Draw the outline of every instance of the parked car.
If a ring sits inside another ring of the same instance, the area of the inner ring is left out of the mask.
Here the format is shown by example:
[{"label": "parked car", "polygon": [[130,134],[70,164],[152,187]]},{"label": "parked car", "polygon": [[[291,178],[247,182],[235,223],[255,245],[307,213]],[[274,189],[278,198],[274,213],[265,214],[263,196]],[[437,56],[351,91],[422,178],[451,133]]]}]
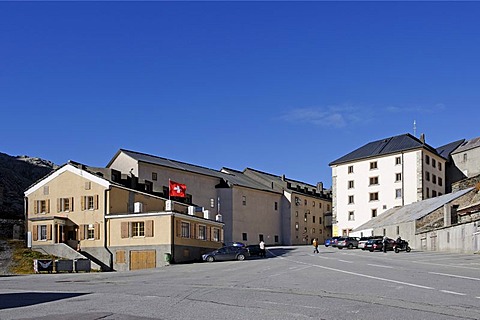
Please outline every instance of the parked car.
[{"label": "parked car", "polygon": [[226,246],[208,253],[202,255],[203,261],[211,262],[216,261],[239,260],[241,261],[246,259],[249,255],[248,251],[245,247],[235,246]]},{"label": "parked car", "polygon": [[339,249],[347,248],[349,249],[358,248],[358,246],[359,238],[355,237],[342,237],[337,240],[337,245],[335,246]]},{"label": "parked car", "polygon": [[368,240],[373,239],[381,239],[384,237],[380,236],[370,236],[368,237],[361,237],[359,240],[358,244],[358,248],[364,250],[365,244],[366,244]]},{"label": "parked car", "polygon": [[336,237],[327,238],[324,243],[325,247],[334,246],[332,245],[336,244],[337,239],[341,237],[338,236],[334,236]]},{"label": "parked car", "polygon": [[228,242],[223,245],[225,246],[231,246],[246,247],[246,245],[244,243],[240,242]]},{"label": "parked car", "polygon": [[[383,249],[383,240],[381,239],[371,239],[367,241],[363,250],[369,250],[370,252],[377,251],[382,251]],[[393,239],[388,238],[387,241],[387,251],[392,251],[394,250],[395,240]]]},{"label": "parked car", "polygon": [[261,254],[260,245],[256,244],[258,245],[250,245],[246,246],[246,250],[248,251],[250,257],[251,256],[260,256]]}]

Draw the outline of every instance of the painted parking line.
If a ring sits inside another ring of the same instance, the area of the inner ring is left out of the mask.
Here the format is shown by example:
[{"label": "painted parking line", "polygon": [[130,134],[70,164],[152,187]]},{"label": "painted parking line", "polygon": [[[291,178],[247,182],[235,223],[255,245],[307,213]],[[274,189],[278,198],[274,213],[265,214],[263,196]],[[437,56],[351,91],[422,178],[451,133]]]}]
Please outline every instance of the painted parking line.
[{"label": "painted parking line", "polygon": [[391,266],[380,265],[372,264],[368,264],[368,266],[378,267],[383,268],[393,269],[393,267]]},{"label": "painted parking line", "polygon": [[455,292],[451,291],[444,290],[440,290],[440,292],[441,292],[454,295],[462,296],[466,296],[466,294],[462,293]]},{"label": "painted parking line", "polygon": [[480,278],[476,278],[463,276],[448,274],[432,272],[429,272],[429,274],[431,274],[445,276],[457,278],[466,279],[471,280],[480,281]]},{"label": "painted parking line", "polygon": [[354,263],[352,261],[342,260],[339,259],[338,261],[340,262],[347,263]]}]

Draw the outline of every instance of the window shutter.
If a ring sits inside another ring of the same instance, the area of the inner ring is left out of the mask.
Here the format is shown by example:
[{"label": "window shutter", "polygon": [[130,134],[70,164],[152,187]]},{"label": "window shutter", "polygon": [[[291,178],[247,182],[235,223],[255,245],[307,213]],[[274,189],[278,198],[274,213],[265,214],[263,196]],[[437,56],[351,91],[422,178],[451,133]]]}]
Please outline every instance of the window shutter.
[{"label": "window shutter", "polygon": [[176,236],[179,237],[181,236],[181,225],[179,220],[177,220],[176,223]]},{"label": "window shutter", "polygon": [[79,240],[85,240],[85,225],[80,225],[79,228]]},{"label": "window shutter", "polygon": [[128,233],[128,222],[121,222],[121,238],[128,238],[129,234]]},{"label": "window shutter", "polygon": [[48,225],[47,226],[47,240],[52,240],[52,225],[50,224]]},{"label": "window shutter", "polygon": [[153,228],[154,224],[152,223],[155,221],[151,220],[147,220],[145,223],[145,236],[148,237],[153,237]]},{"label": "window shutter", "polygon": [[99,223],[95,223],[94,228],[94,236],[95,240],[99,240],[100,238],[100,225]]},{"label": "window shutter", "polygon": [[99,197],[100,196],[96,195],[94,197],[94,209],[96,210],[98,209]]},{"label": "window shutter", "polygon": [[34,203],[34,214],[37,214],[38,212],[38,201],[36,200],[32,203]]},{"label": "window shutter", "polygon": [[81,198],[81,210],[84,211],[85,211],[85,198],[87,197],[83,196]]},{"label": "window shutter", "polygon": [[60,212],[61,210],[61,198],[57,198],[57,212]]},{"label": "window shutter", "polygon": [[46,202],[46,213],[50,213],[50,199],[47,199]]},{"label": "window shutter", "polygon": [[117,250],[116,253],[116,263],[125,263],[125,250]]},{"label": "window shutter", "polygon": [[32,233],[33,241],[37,241],[38,239],[38,230],[39,226],[37,225],[33,225],[32,228]]},{"label": "window shutter", "polygon": [[70,211],[73,212],[74,210],[74,197],[71,197],[70,202]]}]

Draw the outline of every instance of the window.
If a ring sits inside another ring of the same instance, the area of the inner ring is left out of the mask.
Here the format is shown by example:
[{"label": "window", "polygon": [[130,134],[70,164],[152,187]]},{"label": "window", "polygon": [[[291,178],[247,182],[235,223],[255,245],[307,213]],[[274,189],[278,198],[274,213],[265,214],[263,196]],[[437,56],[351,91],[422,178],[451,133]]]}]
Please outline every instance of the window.
[{"label": "window", "polygon": [[57,200],[57,211],[60,212],[66,212],[73,211],[73,198],[60,198],[58,199]]},{"label": "window", "polygon": [[248,239],[247,233],[242,233],[242,239],[243,241],[247,241]]},{"label": "window", "polygon": [[312,223],[315,223],[316,219],[316,217],[314,216],[312,216]]},{"label": "window", "polygon": [[213,231],[213,240],[217,242],[220,241],[220,230],[216,228],[214,228]]},{"label": "window", "polygon": [[212,198],[210,200],[210,207],[213,208],[215,207],[215,200],[216,199]]},{"label": "window", "polygon": [[278,202],[274,202],[274,210],[277,211],[278,209]]},{"label": "window", "polygon": [[44,186],[43,189],[43,195],[49,195],[49,186]]},{"label": "window", "polygon": [[436,175],[432,174],[432,183],[436,184],[437,183],[437,179]]},{"label": "window", "polygon": [[438,185],[441,186],[443,185],[443,181],[441,177],[438,177]]},{"label": "window", "polygon": [[348,173],[350,174],[354,172],[353,167],[354,166],[349,166],[348,169]]},{"label": "window", "polygon": [[435,168],[436,168],[436,160],[432,158],[432,167]]},{"label": "window", "polygon": [[432,190],[432,197],[436,197],[437,195],[437,191],[436,190]]},{"label": "window", "polygon": [[438,164],[438,170],[441,171],[442,171],[442,164],[440,161]]},{"label": "window", "polygon": [[87,182],[85,182],[85,190],[90,190],[91,188],[91,182],[89,181]]},{"label": "window", "polygon": [[427,154],[425,157],[425,162],[426,164],[430,164],[430,158]]},{"label": "window", "polygon": [[379,197],[378,192],[373,192],[375,193],[370,193],[370,201],[378,201],[379,199]]},{"label": "window", "polygon": [[316,233],[315,232],[315,228],[312,228],[311,231],[312,234]]},{"label": "window", "polygon": [[377,161],[373,161],[375,162],[370,162],[370,170],[378,169],[378,166]]},{"label": "window", "polygon": [[39,228],[39,239],[37,240],[47,240],[47,226],[45,225],[40,225]]},{"label": "window", "polygon": [[246,205],[246,196],[242,196],[242,203],[245,207]]},{"label": "window", "polygon": [[373,209],[372,208],[371,213],[372,218],[375,218],[377,215],[377,209]]},{"label": "window", "polygon": [[319,224],[322,224],[322,217],[319,217]]},{"label": "window", "polygon": [[259,234],[259,241],[264,241],[264,235],[263,234]]},{"label": "window", "polygon": [[135,237],[144,237],[145,235],[145,226],[144,222],[133,222],[132,225],[132,236]]},{"label": "window", "polygon": [[295,197],[295,205],[298,205],[296,206],[300,205],[300,199],[297,197]]},{"label": "window", "polygon": [[377,185],[379,184],[379,180],[378,176],[376,177],[370,177],[370,182],[369,180],[370,184],[368,185]]},{"label": "window", "polygon": [[295,230],[298,231],[299,230],[299,226],[298,221],[295,225]]},{"label": "window", "polygon": [[463,162],[467,162],[468,158],[467,153],[464,153],[463,156]]},{"label": "window", "polygon": [[279,242],[279,237],[280,236],[276,235],[274,237],[274,242],[277,243]]},{"label": "window", "polygon": [[397,235],[400,235],[400,228],[398,225],[396,228]]},{"label": "window", "polygon": [[396,189],[395,191],[396,197],[397,199],[402,198],[402,189]]},{"label": "window", "polygon": [[298,211],[295,212],[295,217],[298,217]]},{"label": "window", "polygon": [[94,195],[96,196],[83,196],[81,199],[81,203],[82,211],[87,210],[97,210],[98,208],[98,195]]},{"label": "window", "polygon": [[50,211],[50,201],[48,200],[38,200],[34,202],[34,212],[37,214],[42,214],[49,213]]},{"label": "window", "polygon": [[428,188],[426,188],[426,197],[429,198],[430,198],[430,189]]},{"label": "window", "polygon": [[181,237],[186,238],[190,238],[190,224],[187,222],[181,222]]},{"label": "window", "polygon": [[152,179],[153,181],[157,181],[157,173],[156,172],[152,172]]},{"label": "window", "polygon": [[402,174],[400,173],[396,173],[395,177],[395,181],[398,182],[400,182],[402,179]]},{"label": "window", "polygon": [[354,197],[355,196],[351,195],[349,196],[348,197],[348,204],[353,204],[354,202]]},{"label": "window", "polygon": [[395,165],[400,165],[401,163],[401,157],[396,157],[395,160]]},{"label": "window", "polygon": [[327,204],[327,211],[330,211],[330,204]]},{"label": "window", "polygon": [[355,221],[355,218],[354,211],[350,211],[348,214],[348,221]]},{"label": "window", "polygon": [[427,172],[425,172],[425,176],[427,181],[430,181],[430,174],[427,170]]},{"label": "window", "polygon": [[354,187],[354,181],[352,180],[350,181],[348,181],[348,189],[353,189]]},{"label": "window", "polygon": [[305,213],[304,216],[304,221],[307,222],[307,213]]},{"label": "window", "polygon": [[307,199],[304,200],[304,205],[307,206]]},{"label": "window", "polygon": [[207,239],[206,234],[206,226],[202,225],[200,225],[199,228],[198,239],[202,240],[206,240]]},{"label": "window", "polygon": [[91,240],[95,239],[95,229],[93,224],[89,224],[87,227],[87,239]]}]

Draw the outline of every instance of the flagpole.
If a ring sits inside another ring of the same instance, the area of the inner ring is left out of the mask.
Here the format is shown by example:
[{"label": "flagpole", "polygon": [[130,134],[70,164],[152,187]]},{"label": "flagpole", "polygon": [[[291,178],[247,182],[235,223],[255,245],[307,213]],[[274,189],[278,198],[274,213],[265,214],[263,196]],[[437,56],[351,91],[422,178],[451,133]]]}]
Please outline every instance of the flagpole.
[{"label": "flagpole", "polygon": [[170,189],[171,181],[169,177],[169,182],[168,191],[169,189],[168,196],[168,200],[170,200],[170,196],[171,190]]}]

